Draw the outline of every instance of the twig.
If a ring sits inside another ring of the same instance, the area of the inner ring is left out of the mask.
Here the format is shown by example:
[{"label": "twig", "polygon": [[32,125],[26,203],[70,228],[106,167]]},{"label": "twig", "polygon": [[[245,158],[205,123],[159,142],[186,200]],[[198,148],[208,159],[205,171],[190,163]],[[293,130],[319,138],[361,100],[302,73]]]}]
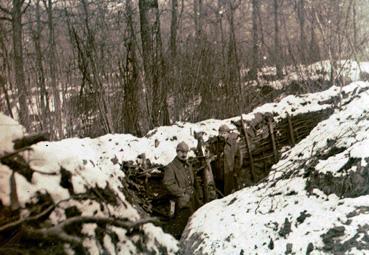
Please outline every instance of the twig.
[{"label": "twig", "polygon": [[21,152],[29,150],[32,150],[32,148],[28,146],[29,147],[24,147],[16,150],[10,153],[8,153],[4,155],[3,154],[0,158],[0,162],[1,161],[3,160],[14,156]]},{"label": "twig", "polygon": [[41,218],[50,212],[55,208],[55,205],[52,205],[47,208],[47,209],[40,213],[34,216],[29,217],[21,219],[18,220],[4,225],[0,227],[0,232],[2,232],[18,226],[24,223],[26,223],[32,221],[39,220],[37,219]]}]

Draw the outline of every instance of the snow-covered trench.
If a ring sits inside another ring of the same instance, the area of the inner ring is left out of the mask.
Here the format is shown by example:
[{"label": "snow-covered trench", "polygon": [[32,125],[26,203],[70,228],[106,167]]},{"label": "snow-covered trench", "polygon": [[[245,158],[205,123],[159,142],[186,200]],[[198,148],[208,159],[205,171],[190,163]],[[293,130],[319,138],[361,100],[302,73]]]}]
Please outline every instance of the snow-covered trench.
[{"label": "snow-covered trench", "polygon": [[[67,209],[74,208],[83,216],[101,216],[122,217],[135,221],[142,218],[134,204],[129,203],[122,180],[126,175],[121,171],[120,164],[124,161],[135,161],[138,155],[144,153],[151,162],[165,165],[175,157],[175,146],[180,141],[185,141],[192,147],[196,147],[196,141],[193,136],[194,131],[205,131],[205,140],[217,134],[218,127],[225,122],[233,128],[232,121],[238,121],[239,116],[224,120],[208,120],[197,123],[177,123],[173,126],[161,127],[152,130],[144,138],[138,138],[128,134],[109,134],[95,139],[85,138],[71,138],[55,142],[41,142],[32,146],[32,150],[20,153],[35,171],[29,181],[22,175],[15,172],[16,191],[21,208],[21,217],[28,217],[29,213],[26,206],[31,203],[36,204],[40,198],[40,194],[47,194],[57,206],[48,219],[48,224],[55,225],[64,221],[67,217],[66,213]],[[111,227],[102,237],[97,238],[97,230],[100,226],[93,224],[84,224],[81,230],[83,237],[83,246],[92,254],[100,253],[105,251],[114,254],[144,254],[149,252],[158,254],[164,252],[170,254],[178,252],[178,243],[171,236],[166,234],[158,227],[149,223],[142,226],[143,236],[130,236],[126,230],[116,227]],[[266,210],[264,204],[270,209],[269,200],[262,197],[255,190],[263,188],[260,186],[244,190],[222,200],[216,200],[198,211],[189,226],[187,236],[189,241],[192,235],[196,234],[212,235],[213,231],[226,234],[228,228],[228,221],[234,219],[238,223],[238,214],[210,216],[203,212],[211,208],[214,213],[222,211],[226,204],[237,209],[245,204],[260,204],[258,210]],[[303,95],[299,97],[289,96],[276,103],[267,104],[255,109],[252,113],[243,116],[245,120],[253,120],[255,113],[271,113],[277,121],[287,116],[332,107],[330,100],[338,97],[341,88],[333,87],[324,92]],[[0,113],[0,155],[5,155],[13,151],[13,140],[24,136],[24,130],[19,124]],[[10,178],[13,171],[6,165],[0,163],[0,197],[3,209],[11,205],[10,195],[11,191]],[[233,253],[232,249],[228,249],[228,243],[232,244],[239,253],[242,249],[237,244],[241,239],[226,236],[231,242],[226,242],[221,238],[211,242],[210,247],[206,242],[202,243],[196,251],[200,250],[213,252],[219,248],[217,242],[226,248],[224,251]],[[357,82],[343,88],[347,100],[362,96],[358,92],[369,87],[369,83]],[[113,202],[102,202],[93,197],[81,198],[80,194],[88,194],[92,189],[107,190],[114,196]],[[237,229],[231,233],[237,236],[250,233],[244,231],[244,226],[250,229],[258,230],[256,236],[264,236],[259,224],[249,226],[247,222],[238,225]],[[67,171],[71,185],[67,189],[62,181]],[[219,224],[207,225],[207,218],[221,222],[225,220],[227,224]],[[245,193],[248,200],[231,199]],[[64,245],[65,250],[72,252],[74,247]],[[297,185],[301,184],[302,180],[295,180],[291,181]],[[225,231],[217,229],[215,225],[224,227]],[[196,219],[204,222],[197,226]],[[259,203],[260,199],[264,202]]]},{"label": "snow-covered trench", "polygon": [[[317,125],[306,138],[284,154],[279,162],[274,165],[267,179],[259,185],[241,190],[225,198],[211,202],[198,210],[191,218],[182,237],[181,244],[186,254],[369,254],[369,248],[369,148],[369,92],[356,90],[355,95],[331,116]],[[355,87],[358,82],[350,85]]]}]

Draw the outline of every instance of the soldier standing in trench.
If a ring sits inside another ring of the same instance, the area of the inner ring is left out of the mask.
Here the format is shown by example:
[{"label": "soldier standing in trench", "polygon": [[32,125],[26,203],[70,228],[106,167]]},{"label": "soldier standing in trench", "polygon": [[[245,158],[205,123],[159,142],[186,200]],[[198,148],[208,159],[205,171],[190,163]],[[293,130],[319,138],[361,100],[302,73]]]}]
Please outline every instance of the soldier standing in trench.
[{"label": "soldier standing in trench", "polygon": [[191,165],[188,165],[187,158],[189,147],[185,142],[182,142],[177,145],[176,150],[177,155],[171,163],[166,166],[163,179],[163,183],[170,193],[175,199],[176,204],[175,207],[175,216],[174,221],[171,227],[172,231],[169,231],[178,239],[179,239],[187,223],[188,219],[199,206],[200,204],[197,197],[196,190],[196,179]]},{"label": "soldier standing in trench", "polygon": [[239,144],[237,140],[238,136],[236,133],[231,133],[230,128],[224,124],[219,127],[218,131],[219,135],[219,139],[224,142],[224,146],[222,151],[218,158],[217,166],[215,170],[214,176],[217,188],[225,195],[228,195],[238,189],[240,185],[239,181],[242,164],[242,155],[240,151]]}]

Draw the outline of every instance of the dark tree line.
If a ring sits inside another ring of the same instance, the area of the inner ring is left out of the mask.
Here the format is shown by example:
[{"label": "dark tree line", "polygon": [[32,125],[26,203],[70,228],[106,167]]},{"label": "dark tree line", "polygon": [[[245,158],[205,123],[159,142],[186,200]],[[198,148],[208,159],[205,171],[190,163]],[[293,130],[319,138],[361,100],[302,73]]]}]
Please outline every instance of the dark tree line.
[{"label": "dark tree line", "polygon": [[0,75],[1,111],[17,118],[30,131],[49,131],[57,138],[76,135],[98,136],[105,133],[124,132],[143,135],[151,128],[162,125],[168,125],[176,121],[196,121],[207,118],[224,118],[248,111],[257,104],[255,100],[257,91],[249,85],[253,81],[257,82],[262,67],[275,66],[275,75],[270,79],[282,79],[287,72],[286,67],[310,64],[322,60],[329,60],[332,66],[331,79],[333,83],[339,79],[338,61],[342,59],[363,60],[367,49],[366,40],[368,3],[363,0],[203,0],[186,1],[182,0],[69,0],[0,0],[0,62],[3,71]]}]

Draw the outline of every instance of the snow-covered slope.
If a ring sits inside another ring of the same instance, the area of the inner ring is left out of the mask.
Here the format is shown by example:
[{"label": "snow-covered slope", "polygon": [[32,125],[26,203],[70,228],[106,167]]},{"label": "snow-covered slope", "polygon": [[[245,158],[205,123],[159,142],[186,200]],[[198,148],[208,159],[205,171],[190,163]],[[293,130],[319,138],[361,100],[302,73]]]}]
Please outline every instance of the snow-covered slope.
[{"label": "snow-covered slope", "polygon": [[[50,224],[56,225],[68,218],[68,211],[78,211],[77,216],[105,217],[127,219],[134,222],[143,218],[128,200],[122,180],[125,175],[121,170],[116,155],[121,156],[118,152],[128,147],[131,136],[123,135],[113,141],[110,136],[94,139],[67,139],[57,142],[42,142],[32,146],[32,151],[23,152],[23,156],[34,171],[31,182],[17,171],[15,177],[17,199],[22,209],[22,217],[27,218],[30,212],[25,208],[30,208],[30,203],[38,203],[42,194],[50,195],[52,200],[57,206],[49,216]],[[78,237],[83,237],[83,245],[90,254],[158,254],[164,252],[170,254],[176,253],[178,249],[177,242],[173,237],[163,232],[161,228],[150,223],[143,225],[141,235],[130,235],[126,229],[115,226],[108,227],[104,234],[98,237],[98,227],[96,223],[84,224]],[[2,156],[13,151],[13,140],[24,136],[22,127],[6,116],[0,114],[0,142],[1,146],[0,155]],[[0,197],[2,205],[9,206],[11,202],[11,175],[13,170],[4,164],[0,164]],[[71,246],[65,246],[66,251],[72,251]],[[125,144],[120,146],[119,142]]]},{"label": "snow-covered slope", "polygon": [[[126,134],[106,135],[95,139],[85,138],[71,138],[56,142],[42,142],[32,146],[32,150],[21,154],[35,171],[31,180],[27,180],[22,174],[14,173],[19,204],[24,208],[28,202],[36,202],[40,194],[48,194],[58,206],[49,217],[50,223],[57,224],[64,220],[67,208],[75,208],[84,215],[123,217],[134,221],[141,218],[137,210],[127,199],[127,195],[122,180],[125,176],[120,167],[119,162],[136,160],[137,156],[143,153],[154,163],[167,164],[175,157],[175,145],[180,141],[185,141],[192,147],[196,146],[196,141],[193,135],[193,131],[202,131],[206,133],[205,139],[217,134],[218,127],[225,122],[234,127],[231,121],[238,121],[239,117],[224,120],[208,120],[197,123],[178,123],[172,126],[160,127],[150,131],[143,139]],[[261,186],[242,191],[224,199],[215,201],[207,205],[197,213],[189,229],[188,237],[191,241],[195,232],[209,236],[209,243],[201,243],[204,250],[226,252],[240,251],[249,252],[249,243],[244,240],[252,240],[252,235],[261,242],[254,245],[264,250],[264,237],[270,236],[277,247],[279,241],[272,235],[273,231],[268,226],[264,232],[263,227],[267,222],[260,214],[273,210],[281,213],[275,215],[273,220],[278,223],[278,229],[286,218],[292,220],[300,215],[301,211],[288,206],[292,202],[287,199],[297,201],[296,208],[306,207],[310,204],[320,212],[322,206],[335,206],[334,201],[339,201],[333,195],[329,197],[330,204],[321,203],[322,197],[300,202],[307,194],[304,190],[305,179],[300,177],[290,180],[281,180],[273,187],[265,189]],[[160,228],[149,223],[142,227],[146,237],[131,238],[124,229],[112,228],[118,238],[118,242],[111,240],[115,235],[106,234],[100,241],[93,238],[85,238],[83,244],[93,253],[105,251],[112,253],[143,253],[148,252],[159,253],[165,250],[169,254],[177,251],[177,243],[171,236],[164,234]],[[334,87],[320,93],[302,95],[301,97],[289,96],[276,103],[266,104],[243,116],[245,120],[251,121],[260,113],[269,113],[278,121],[287,114],[291,115],[328,108],[339,96],[340,88]],[[321,130],[321,134],[316,139],[317,143],[303,145],[307,140],[299,144],[284,161],[275,167],[281,171],[275,173],[276,177],[287,170],[283,166],[289,164],[291,169],[302,167],[289,160],[302,153],[297,162],[304,162],[318,149],[325,145],[324,140],[330,127],[332,134],[340,130],[327,124],[323,129],[325,121],[317,130]],[[12,152],[12,140],[23,136],[23,128],[9,118],[0,113],[0,155]],[[355,101],[344,107],[354,106],[358,100],[364,101],[356,107],[362,107],[366,105],[360,91],[369,88],[369,83],[357,82],[343,88],[344,103],[356,97]],[[11,189],[10,178],[12,170],[0,163],[0,198],[3,205],[9,206]],[[85,224],[81,232],[95,238],[97,224]],[[283,192],[298,192],[295,196],[281,197],[277,195],[264,198],[265,194],[275,194],[280,187]],[[344,125],[341,120],[348,119],[356,122],[356,114],[349,118],[345,114],[335,124]],[[98,190],[98,196],[81,199],[81,195],[91,195],[92,190]],[[358,128],[360,124],[352,126],[346,124],[346,130]],[[252,219],[250,215],[256,208],[258,218]],[[108,202],[102,204],[98,197],[102,195]],[[222,217],[225,224],[214,224],[214,220],[221,222]],[[283,204],[287,206],[290,211],[282,211]],[[333,165],[332,160],[327,158],[326,164]],[[344,153],[340,158],[342,163],[345,159]],[[140,250],[144,241],[146,249]],[[27,216],[27,210],[23,210],[23,216]],[[314,245],[319,246],[319,242],[313,240]],[[350,143],[357,141],[351,138]],[[296,234],[296,238],[304,238]],[[329,220],[323,223],[329,225]],[[342,113],[349,112],[345,109]],[[291,238],[292,234],[285,237]],[[297,244],[292,249],[297,249]],[[223,241],[229,238],[229,242]]]},{"label": "snow-covered slope", "polygon": [[[199,209],[191,219],[182,238],[182,243],[188,254],[369,254],[369,99],[369,91],[362,91],[328,119],[322,122],[311,131],[310,135],[285,154],[273,168],[267,180],[257,186],[244,189],[223,199],[214,201]],[[350,86],[357,86],[357,82]]]}]

